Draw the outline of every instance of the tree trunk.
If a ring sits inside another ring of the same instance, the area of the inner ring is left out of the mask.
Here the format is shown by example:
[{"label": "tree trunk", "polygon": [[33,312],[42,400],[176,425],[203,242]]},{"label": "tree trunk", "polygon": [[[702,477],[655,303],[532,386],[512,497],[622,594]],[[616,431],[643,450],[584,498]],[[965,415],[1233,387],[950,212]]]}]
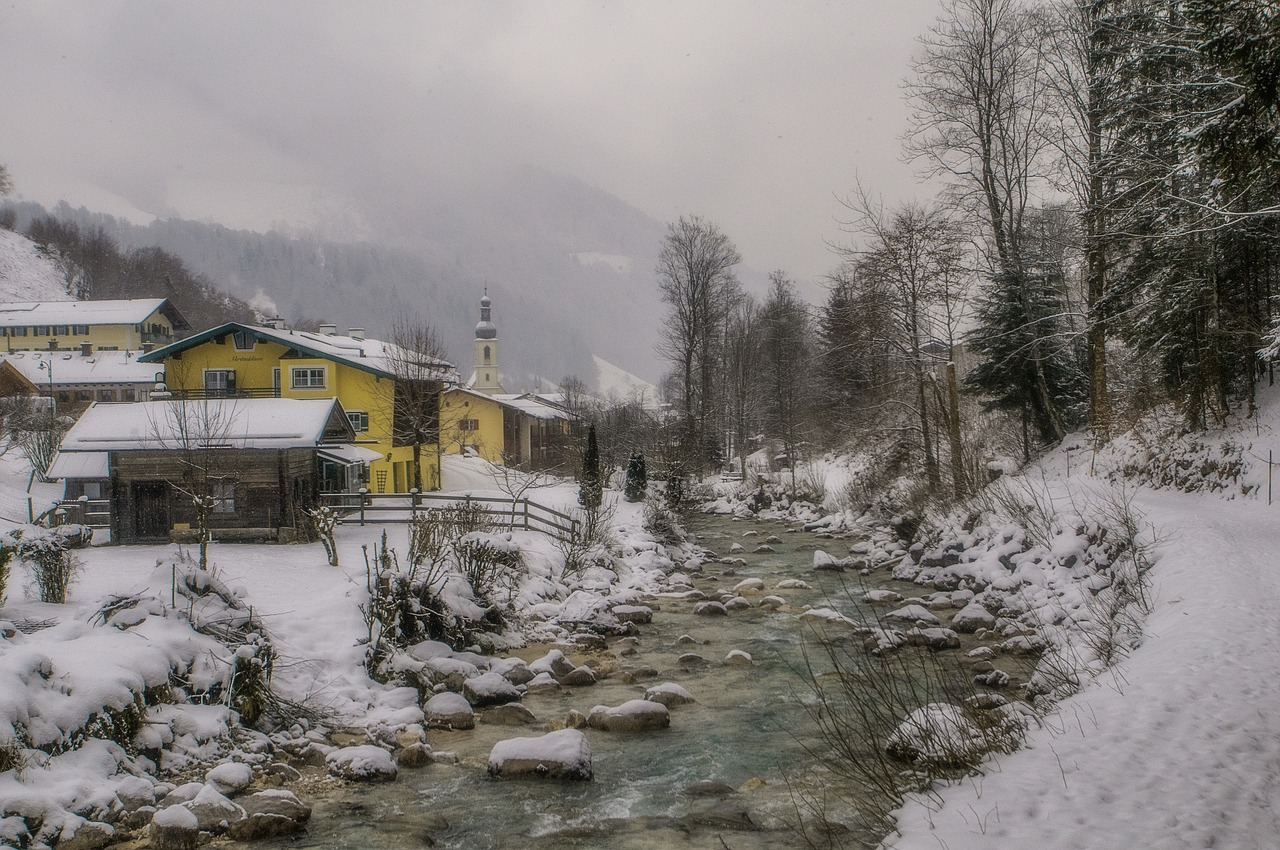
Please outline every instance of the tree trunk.
[{"label": "tree trunk", "polygon": [[950,361],[946,365],[949,416],[948,429],[951,457],[951,464],[954,494],[957,499],[967,496],[968,488],[963,461],[963,453],[960,423],[959,401],[956,369],[954,361]]}]

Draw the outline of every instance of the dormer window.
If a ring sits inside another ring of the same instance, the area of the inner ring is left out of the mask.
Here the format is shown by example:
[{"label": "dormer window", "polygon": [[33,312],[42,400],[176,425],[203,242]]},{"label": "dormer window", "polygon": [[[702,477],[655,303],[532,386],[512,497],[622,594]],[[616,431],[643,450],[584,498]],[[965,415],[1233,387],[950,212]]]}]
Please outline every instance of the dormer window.
[{"label": "dormer window", "polygon": [[255,348],[256,340],[255,335],[250,332],[245,330],[237,331],[232,334],[235,349],[241,351],[251,351]]}]

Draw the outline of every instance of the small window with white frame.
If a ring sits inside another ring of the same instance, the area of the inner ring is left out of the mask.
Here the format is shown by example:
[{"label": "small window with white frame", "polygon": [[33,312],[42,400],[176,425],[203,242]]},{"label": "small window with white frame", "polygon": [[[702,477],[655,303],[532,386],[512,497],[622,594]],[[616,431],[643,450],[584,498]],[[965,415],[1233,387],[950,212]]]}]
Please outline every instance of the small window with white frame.
[{"label": "small window with white frame", "polygon": [[345,412],[352,426],[353,430],[360,434],[369,430],[369,415],[367,411],[352,410]]},{"label": "small window with white frame", "polygon": [[295,367],[290,369],[291,375],[291,386],[295,389],[323,389],[326,385],[326,370],[322,367]]},{"label": "small window with white frame", "polygon": [[235,500],[235,482],[215,482],[212,486],[213,509],[214,513],[235,513],[236,509]]},{"label": "small window with white frame", "polygon": [[471,418],[467,418],[459,420],[459,430],[463,432],[476,432],[479,428],[479,423],[477,419]]}]

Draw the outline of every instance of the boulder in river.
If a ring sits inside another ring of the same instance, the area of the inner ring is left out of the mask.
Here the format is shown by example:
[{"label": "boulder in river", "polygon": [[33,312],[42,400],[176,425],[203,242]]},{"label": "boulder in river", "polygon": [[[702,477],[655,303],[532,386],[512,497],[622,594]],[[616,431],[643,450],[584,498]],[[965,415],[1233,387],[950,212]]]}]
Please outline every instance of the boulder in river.
[{"label": "boulder in river", "polygon": [[666,705],[644,699],[633,699],[614,707],[601,705],[595,706],[587,716],[587,723],[591,728],[610,732],[644,732],[669,728],[670,716]]},{"label": "boulder in river", "polygon": [[326,756],[326,765],[329,773],[336,777],[352,781],[383,781],[395,779],[398,771],[394,760],[388,751],[376,745],[363,745],[339,749]]},{"label": "boulder in river", "polygon": [[463,729],[472,729],[475,725],[474,713],[471,705],[464,696],[450,692],[443,692],[432,697],[425,703],[423,710],[428,728]]},{"label": "boulder in river", "polygon": [[694,610],[693,614],[703,616],[726,616],[728,611],[724,604],[714,601],[705,601],[697,603]]},{"label": "boulder in river", "polygon": [[656,702],[668,707],[692,703],[696,700],[689,691],[680,685],[672,682],[666,682],[649,688],[645,694],[645,699],[652,702]]},{"label": "boulder in river", "polygon": [[538,737],[519,737],[497,742],[489,755],[487,771],[490,775],[499,778],[527,777],[532,778],[588,781],[592,780],[592,763],[590,746],[585,734],[576,729],[563,729]]}]

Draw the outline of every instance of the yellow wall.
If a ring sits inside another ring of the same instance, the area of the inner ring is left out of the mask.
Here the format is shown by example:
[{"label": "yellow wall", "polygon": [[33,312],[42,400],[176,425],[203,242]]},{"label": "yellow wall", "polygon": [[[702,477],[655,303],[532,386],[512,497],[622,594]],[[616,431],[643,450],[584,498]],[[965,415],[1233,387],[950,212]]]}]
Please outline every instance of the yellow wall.
[{"label": "yellow wall", "polygon": [[[321,358],[280,359],[288,349],[279,343],[258,341],[251,351],[237,350],[229,334],[221,345],[211,340],[182,352],[180,359],[171,358],[164,363],[166,383],[171,391],[204,389],[204,372],[209,369],[235,369],[237,392],[261,390],[267,396],[274,385],[273,369],[280,368],[280,396],[286,398],[337,398],[347,413],[364,412],[368,414],[369,430],[357,433],[356,444],[381,453],[383,458],[370,464],[368,488],[373,492],[405,492],[412,484],[412,446],[392,446],[394,381],[338,362]],[[433,444],[421,447],[420,459],[424,489],[440,489],[437,447]],[[325,370],[324,387],[298,388],[293,387],[292,370],[319,367]]]},{"label": "yellow wall", "polygon": [[[503,408],[494,400],[461,390],[449,390],[444,393],[442,406],[441,439],[444,452],[452,454],[461,454],[463,445],[475,447],[480,456],[494,463],[502,464],[504,449],[503,420]],[[459,426],[464,419],[475,419],[479,427],[474,431],[463,431]]]},{"label": "yellow wall", "polygon": [[[92,342],[95,348],[112,348],[124,350],[140,350],[144,339],[155,342],[157,347],[167,344],[173,340],[172,323],[157,309],[141,324],[142,332],[133,324],[87,324],[89,334],[72,333],[35,335],[34,331],[35,325],[25,326],[26,336],[15,336],[12,329],[5,328],[5,350],[13,351],[34,350],[48,350],[50,340],[56,340],[58,350],[77,350],[82,342]],[[74,330],[77,325],[68,325],[68,331]],[[151,326],[158,326],[160,330],[157,334]]]}]

